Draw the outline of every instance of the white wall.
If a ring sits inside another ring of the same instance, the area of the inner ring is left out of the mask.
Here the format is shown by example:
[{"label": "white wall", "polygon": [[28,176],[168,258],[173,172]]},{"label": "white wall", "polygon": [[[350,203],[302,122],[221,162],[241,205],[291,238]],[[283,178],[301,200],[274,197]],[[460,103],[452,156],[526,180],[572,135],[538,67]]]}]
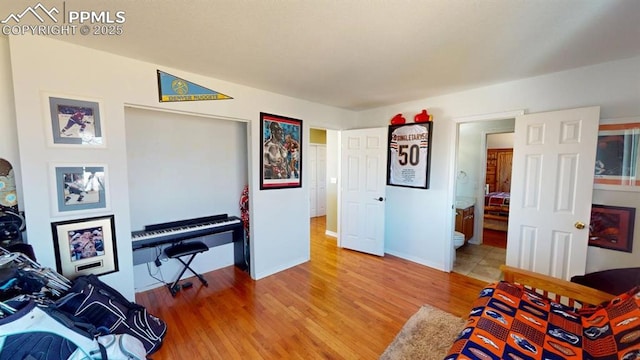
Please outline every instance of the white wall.
[{"label": "white wall", "polygon": [[[309,194],[304,179],[302,188],[259,191],[258,175],[260,143],[259,112],[264,111],[304,120],[303,136],[308,139],[310,126],[326,128],[340,129],[355,121],[355,113],[254,89],[185,72],[89,49],[51,39],[28,36],[10,37],[11,68],[13,79],[23,192],[29,238],[39,260],[44,266],[55,267],[50,222],[86,216],[82,215],[53,217],[50,208],[48,167],[50,162],[87,162],[108,164],[111,211],[115,216],[120,271],[102,278],[129,298],[134,296],[133,271],[130,234],[131,230],[125,124],[125,108],[128,104],[151,109],[160,109],[231,120],[248,121],[250,185],[252,277],[258,279],[309,260]],[[54,148],[47,146],[46,136],[47,116],[41,98],[42,90],[70,97],[75,96],[97,98],[103,102],[102,120],[107,140],[107,149]],[[233,100],[174,103],[158,103],[156,69],[162,70],[233,97]],[[6,59],[6,46],[3,55]]]},{"label": "white wall", "polygon": [[504,149],[513,148],[514,140],[514,136],[513,131],[508,133],[491,134],[487,136],[487,149],[493,149],[495,148],[500,149]]},{"label": "white wall", "polygon": [[[387,125],[394,114],[403,113],[408,119],[426,107],[434,116],[430,189],[425,190],[387,187],[386,252],[443,270],[451,267],[451,232],[454,224],[451,214],[452,199],[455,192],[453,170],[455,147],[451,140],[455,138],[454,118],[524,109],[529,113],[597,105],[601,106],[601,118],[629,117],[640,115],[640,57],[505,83],[464,92],[399,104],[358,113],[359,126]],[[640,193],[629,193],[629,201],[640,205]],[[608,260],[606,266],[616,267],[630,263],[630,259],[626,259],[624,264]],[[637,265],[640,252],[637,240],[633,256]],[[586,271],[593,270],[594,258],[589,257]]]},{"label": "white wall", "polygon": [[0,36],[0,127],[3,131],[0,131],[0,157],[9,161],[13,166],[16,179],[16,184],[20,210],[24,209],[22,196],[21,169],[19,159],[17,129],[12,82],[12,77],[10,64],[9,45],[7,36]]}]

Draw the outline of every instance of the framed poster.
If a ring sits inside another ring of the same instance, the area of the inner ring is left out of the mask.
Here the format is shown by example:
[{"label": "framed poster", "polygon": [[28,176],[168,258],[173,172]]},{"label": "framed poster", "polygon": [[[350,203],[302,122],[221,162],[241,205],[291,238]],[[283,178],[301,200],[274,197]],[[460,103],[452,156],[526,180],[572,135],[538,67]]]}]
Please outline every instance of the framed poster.
[{"label": "framed poster", "polygon": [[389,126],[388,137],[387,185],[427,189],[429,188],[429,176],[430,166],[432,130],[433,122],[425,122],[423,123],[414,123]]},{"label": "framed poster", "polygon": [[50,130],[49,144],[55,146],[68,146],[81,145],[95,147],[105,147],[101,118],[100,102],[96,100],[80,99],[74,99],[45,94],[45,99],[48,112],[49,126],[46,127]]},{"label": "framed poster", "polygon": [[54,250],[56,261],[57,272],[70,279],[82,275],[91,274],[100,275],[118,271],[118,263],[115,233],[114,215],[58,222],[51,224],[54,243]]},{"label": "framed poster", "polygon": [[635,208],[615,206],[599,205],[592,205],[590,228],[589,226],[589,241],[588,245],[614,250],[627,252],[631,253],[632,251],[635,216]]},{"label": "framed poster", "polygon": [[268,189],[291,188],[301,187],[302,181],[302,120],[295,119],[272,114],[260,113],[260,122],[263,147],[261,148],[260,165],[260,190]]},{"label": "framed poster", "polygon": [[107,209],[106,182],[106,165],[75,164],[71,165],[53,164],[52,167],[53,185],[53,209],[55,214],[73,211],[98,210]]},{"label": "framed poster", "polygon": [[594,189],[629,191],[640,191],[640,175],[638,168],[640,153],[639,149],[640,143],[640,118],[627,118],[621,119],[601,120],[599,128],[596,156],[596,163],[594,173]]}]

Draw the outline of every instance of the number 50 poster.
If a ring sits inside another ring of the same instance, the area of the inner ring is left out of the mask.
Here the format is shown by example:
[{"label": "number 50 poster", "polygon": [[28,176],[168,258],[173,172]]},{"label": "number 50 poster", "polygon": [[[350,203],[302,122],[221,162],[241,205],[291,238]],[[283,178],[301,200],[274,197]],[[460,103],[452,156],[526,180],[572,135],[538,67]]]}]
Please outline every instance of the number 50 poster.
[{"label": "number 50 poster", "polygon": [[388,134],[388,150],[387,185],[428,189],[429,185],[430,151],[432,128],[433,122],[426,122],[422,123],[414,123],[398,125],[390,125]]}]

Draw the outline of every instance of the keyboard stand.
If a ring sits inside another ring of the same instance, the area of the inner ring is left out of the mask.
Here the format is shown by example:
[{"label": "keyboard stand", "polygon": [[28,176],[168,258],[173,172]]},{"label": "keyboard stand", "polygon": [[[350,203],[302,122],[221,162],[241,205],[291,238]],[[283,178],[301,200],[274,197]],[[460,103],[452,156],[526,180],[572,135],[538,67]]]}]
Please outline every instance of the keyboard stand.
[{"label": "keyboard stand", "polygon": [[[167,285],[174,298],[181,287],[178,284],[181,278],[187,269],[191,271],[202,283],[204,286],[208,287],[208,283],[201,274],[196,273],[190,266],[191,263],[197,254],[208,251],[209,247],[201,241],[191,241],[189,242],[179,243],[163,250],[168,258],[180,260],[179,261],[184,265],[180,273],[172,284]],[[186,262],[180,257],[190,256]],[[187,285],[185,282],[185,287],[189,287]]]}]

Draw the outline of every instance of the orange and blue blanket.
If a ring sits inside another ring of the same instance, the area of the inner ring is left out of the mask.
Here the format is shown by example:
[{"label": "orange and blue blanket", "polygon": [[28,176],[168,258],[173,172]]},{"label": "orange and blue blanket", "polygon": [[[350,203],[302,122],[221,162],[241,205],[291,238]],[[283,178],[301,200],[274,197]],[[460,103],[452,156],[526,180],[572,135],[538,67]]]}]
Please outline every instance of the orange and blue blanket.
[{"label": "orange and blue blanket", "polygon": [[640,359],[640,288],[633,289],[599,306],[587,307],[577,310],[555,302],[520,285],[503,282],[499,282],[490,285],[482,290],[471,311],[466,326],[455,341],[445,359],[515,359],[592,359],[596,360],[613,359]]}]

